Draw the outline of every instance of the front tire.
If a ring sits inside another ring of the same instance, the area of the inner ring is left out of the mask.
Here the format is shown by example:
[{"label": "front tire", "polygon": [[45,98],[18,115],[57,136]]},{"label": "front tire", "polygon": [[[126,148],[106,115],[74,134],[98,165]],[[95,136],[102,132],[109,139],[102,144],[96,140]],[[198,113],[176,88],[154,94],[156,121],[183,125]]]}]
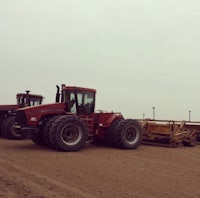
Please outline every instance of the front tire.
[{"label": "front tire", "polygon": [[43,146],[45,145],[42,133],[40,131],[39,133],[35,133],[31,134],[31,137],[30,138],[35,144]]},{"label": "front tire", "polygon": [[12,117],[8,117],[6,123],[5,127],[5,131],[4,136],[9,139],[17,140],[21,140],[25,138],[20,134],[16,133],[13,126],[14,126],[15,118],[13,115]]},{"label": "front tire", "polygon": [[51,147],[50,138],[50,134],[49,136],[50,130],[50,129],[52,125],[59,116],[55,116],[51,118],[46,122],[46,123],[44,127],[44,131],[43,129],[42,133],[45,145],[46,146]]},{"label": "front tire", "polygon": [[62,151],[77,151],[81,149],[85,144],[87,139],[87,132],[86,127],[82,120],[75,116],[65,115],[67,116],[61,116],[57,118],[51,126],[49,135],[50,141],[51,146],[56,149]]},{"label": "front tire", "polygon": [[35,132],[31,133],[30,138],[34,143],[38,145],[45,146],[45,141],[43,135],[43,130],[46,123],[46,122],[44,119],[42,123],[39,127],[39,131],[36,133]]},{"label": "front tire", "polygon": [[6,130],[7,122],[9,121],[9,117],[7,117],[3,119],[1,126],[1,135],[4,137],[6,137]]}]

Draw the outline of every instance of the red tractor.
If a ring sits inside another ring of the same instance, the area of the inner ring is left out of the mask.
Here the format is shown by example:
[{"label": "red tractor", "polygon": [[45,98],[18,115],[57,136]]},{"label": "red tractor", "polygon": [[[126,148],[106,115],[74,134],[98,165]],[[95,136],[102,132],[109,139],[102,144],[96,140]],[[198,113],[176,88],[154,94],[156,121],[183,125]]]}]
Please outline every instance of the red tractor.
[{"label": "red tractor", "polygon": [[93,141],[95,143],[105,143],[112,146],[125,149],[135,149],[141,144],[142,136],[142,128],[138,121],[131,119],[126,119],[119,113],[98,111],[100,112],[95,112],[95,98],[96,90],[92,89],[79,87],[62,85],[61,94],[59,86],[57,86],[56,103],[41,105],[34,107],[28,107],[17,110],[15,122],[15,131],[20,134],[27,135],[31,138],[34,143],[46,146],[61,151],[76,151],[82,148],[85,144],[87,140]]},{"label": "red tractor", "polygon": [[15,105],[0,105],[0,134],[5,137],[9,139],[23,139],[23,137],[21,134],[17,134],[16,135],[15,130],[13,130],[13,126],[17,109],[28,106],[32,106],[39,105],[41,104],[43,100],[43,96],[39,95],[29,94],[30,91],[26,91],[26,93],[18,93],[16,96],[17,100],[17,104]]}]

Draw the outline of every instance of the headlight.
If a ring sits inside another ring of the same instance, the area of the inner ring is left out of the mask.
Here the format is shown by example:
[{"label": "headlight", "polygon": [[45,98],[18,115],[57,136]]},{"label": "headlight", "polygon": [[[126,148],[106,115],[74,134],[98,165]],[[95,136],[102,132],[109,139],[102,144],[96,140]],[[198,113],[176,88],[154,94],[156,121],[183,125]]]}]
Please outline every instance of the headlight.
[{"label": "headlight", "polygon": [[37,118],[36,117],[32,117],[31,116],[30,121],[32,121],[36,122],[37,120]]}]

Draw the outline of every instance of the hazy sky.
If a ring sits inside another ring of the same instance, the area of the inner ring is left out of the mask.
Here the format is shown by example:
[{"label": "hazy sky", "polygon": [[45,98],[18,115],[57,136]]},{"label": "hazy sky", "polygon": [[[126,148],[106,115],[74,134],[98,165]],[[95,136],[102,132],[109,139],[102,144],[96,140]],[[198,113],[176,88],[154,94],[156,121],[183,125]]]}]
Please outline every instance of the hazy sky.
[{"label": "hazy sky", "polygon": [[88,87],[97,89],[97,100],[96,109],[121,112],[126,118],[142,118],[145,112],[145,117],[152,118],[153,114],[152,107],[155,105],[156,119],[165,119],[188,120],[190,110],[192,120],[200,121],[200,95],[199,91],[200,85],[200,0],[194,0],[121,0],[18,0],[0,0],[0,87],[1,93],[0,104],[16,103],[15,94],[28,89],[35,93],[45,95],[45,103],[55,102],[56,84],[63,84]]}]

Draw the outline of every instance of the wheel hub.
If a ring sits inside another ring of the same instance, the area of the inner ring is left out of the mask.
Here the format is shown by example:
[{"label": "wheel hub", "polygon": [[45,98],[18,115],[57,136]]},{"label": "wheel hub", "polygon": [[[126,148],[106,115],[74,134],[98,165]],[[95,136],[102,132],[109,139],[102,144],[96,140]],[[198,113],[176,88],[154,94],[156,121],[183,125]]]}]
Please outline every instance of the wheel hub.
[{"label": "wheel hub", "polygon": [[79,127],[75,126],[67,126],[63,128],[61,135],[61,137],[64,143],[68,145],[72,145],[77,143],[81,138],[81,131]]}]

